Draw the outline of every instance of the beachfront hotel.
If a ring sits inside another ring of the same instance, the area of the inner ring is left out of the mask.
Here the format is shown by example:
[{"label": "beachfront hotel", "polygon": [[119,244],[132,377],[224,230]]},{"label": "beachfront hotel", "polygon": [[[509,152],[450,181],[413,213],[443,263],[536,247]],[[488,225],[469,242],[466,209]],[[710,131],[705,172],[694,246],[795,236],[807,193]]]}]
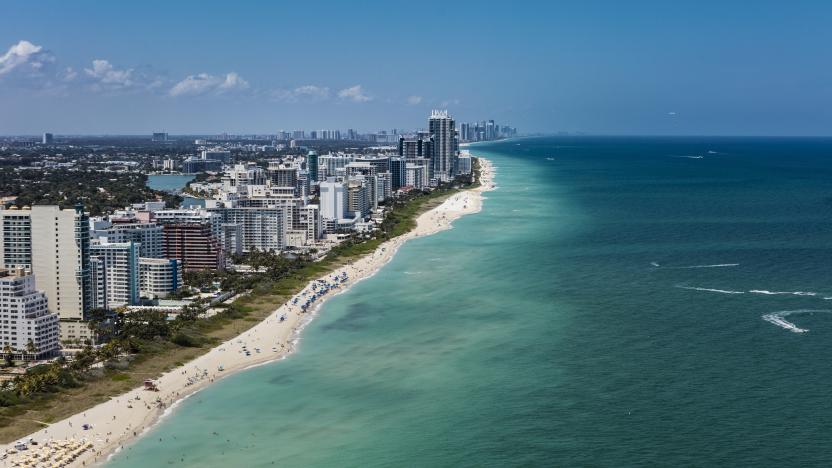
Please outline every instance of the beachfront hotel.
[{"label": "beachfront hotel", "polygon": [[60,329],[58,314],[48,311],[46,293],[36,289],[35,277],[21,268],[13,270],[0,269],[0,318],[2,322],[0,329],[0,348],[10,347],[12,359],[27,360],[42,359],[56,355],[60,349],[59,341]]}]

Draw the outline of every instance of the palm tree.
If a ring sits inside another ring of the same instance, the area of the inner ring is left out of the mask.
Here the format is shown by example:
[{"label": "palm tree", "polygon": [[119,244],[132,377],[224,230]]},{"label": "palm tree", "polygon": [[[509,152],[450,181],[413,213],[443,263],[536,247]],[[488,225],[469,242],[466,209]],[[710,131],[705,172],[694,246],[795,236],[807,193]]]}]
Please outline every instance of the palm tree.
[{"label": "palm tree", "polygon": [[12,347],[11,347],[7,342],[3,348],[3,351],[6,367],[11,367],[14,365],[13,358],[13,353],[14,351]]},{"label": "palm tree", "polygon": [[31,354],[32,355],[37,356],[38,349],[37,347],[31,338],[30,338],[27,343],[26,348],[27,353]]}]

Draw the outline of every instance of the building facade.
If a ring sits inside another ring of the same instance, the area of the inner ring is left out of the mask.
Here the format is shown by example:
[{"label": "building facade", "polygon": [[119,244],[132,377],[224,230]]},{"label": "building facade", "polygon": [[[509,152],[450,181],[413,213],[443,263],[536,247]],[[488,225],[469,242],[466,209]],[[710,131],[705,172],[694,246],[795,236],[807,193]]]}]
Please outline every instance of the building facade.
[{"label": "building facade", "polygon": [[456,160],[458,153],[458,139],[456,135],[455,122],[449,115],[447,111],[438,111],[434,110],[431,114],[429,121],[429,131],[433,141],[431,161],[433,176],[438,182],[448,182],[454,179],[456,175],[455,171],[457,164]]},{"label": "building facade", "polygon": [[20,268],[16,270],[0,270],[0,341],[1,348],[10,347],[14,359],[29,360],[45,359],[57,355],[60,349],[60,327],[58,314],[49,312],[46,293],[36,290],[35,277]]},{"label": "building facade", "polygon": [[139,287],[141,297],[153,299],[159,298],[163,298],[175,291],[182,285],[182,271],[181,266],[176,259],[150,258],[139,258]]}]

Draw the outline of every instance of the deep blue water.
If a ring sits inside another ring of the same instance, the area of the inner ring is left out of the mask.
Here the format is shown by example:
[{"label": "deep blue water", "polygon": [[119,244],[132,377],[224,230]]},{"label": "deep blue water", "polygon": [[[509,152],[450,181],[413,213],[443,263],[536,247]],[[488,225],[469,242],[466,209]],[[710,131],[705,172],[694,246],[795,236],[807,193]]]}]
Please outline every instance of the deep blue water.
[{"label": "deep blue water", "polygon": [[832,422],[832,299],[829,265],[832,242],[832,140],[810,139],[563,137],[513,140],[472,148],[498,166],[497,190],[487,194],[484,212],[458,220],[453,230],[409,242],[379,274],[331,300],[304,333],[299,352],[283,362],[254,369],[225,380],[194,396],[146,437],[117,456],[111,466],[446,466],[829,466]]}]

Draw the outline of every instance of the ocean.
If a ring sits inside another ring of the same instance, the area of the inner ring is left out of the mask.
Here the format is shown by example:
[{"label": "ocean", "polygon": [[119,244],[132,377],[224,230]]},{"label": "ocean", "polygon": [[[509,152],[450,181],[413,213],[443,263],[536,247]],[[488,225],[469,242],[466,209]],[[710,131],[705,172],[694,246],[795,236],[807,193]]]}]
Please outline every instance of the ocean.
[{"label": "ocean", "polygon": [[184,466],[284,466],[301,467],[448,466],[829,466],[832,435],[832,288],[829,265],[832,252],[832,140],[760,138],[627,138],[589,136],[518,139],[471,147],[473,154],[491,158],[497,169],[497,190],[487,193],[483,211],[456,221],[452,230],[408,242],[381,272],[326,302],[302,336],[298,352],[286,359],[227,378],[187,399],[146,436],[117,454],[107,467]]}]

